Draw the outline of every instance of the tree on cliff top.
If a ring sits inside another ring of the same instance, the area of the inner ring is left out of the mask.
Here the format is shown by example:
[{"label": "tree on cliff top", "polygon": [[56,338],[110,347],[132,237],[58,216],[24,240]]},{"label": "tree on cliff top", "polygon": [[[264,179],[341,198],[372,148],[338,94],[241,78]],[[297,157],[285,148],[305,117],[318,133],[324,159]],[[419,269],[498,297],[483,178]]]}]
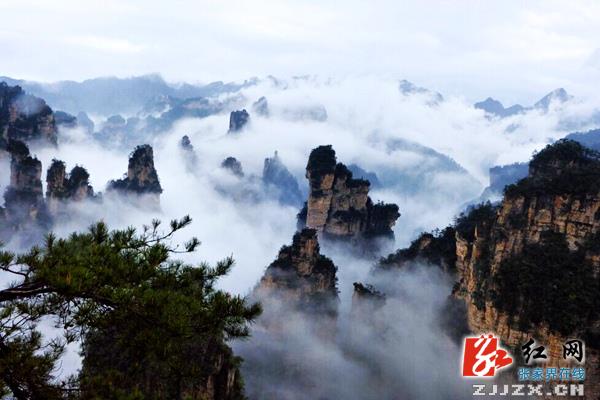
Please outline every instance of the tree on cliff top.
[{"label": "tree on cliff top", "polygon": [[573,140],[563,139],[548,145],[542,150],[534,155],[529,165],[529,175],[516,183],[504,187],[504,193],[507,198],[526,197],[548,195],[561,195],[565,194],[582,195],[600,191],[600,153],[588,148]]},{"label": "tree on cliff top", "polygon": [[[61,398],[112,399],[204,398],[210,391],[212,399],[232,399],[244,397],[237,367],[241,360],[233,355],[226,343],[227,338],[248,336],[248,324],[261,312],[258,304],[249,305],[243,298],[232,296],[215,288],[216,281],[230,270],[234,261],[229,257],[212,268],[205,264],[193,267],[171,259],[172,254],[192,252],[200,244],[194,237],[181,248],[170,245],[173,234],[192,222],[188,216],[179,221],[173,220],[167,232],[160,232],[160,223],[156,221],[139,233],[133,228],[110,231],[104,223],[98,223],[84,233],[74,233],[64,240],[48,235],[44,245],[21,255],[0,251],[0,271],[19,280],[0,292],[0,394],[11,394],[18,399],[57,399]],[[77,340],[82,342],[83,367],[78,377],[72,378],[68,384],[57,382],[53,375],[65,344]],[[44,340],[38,329],[40,320],[51,318],[64,334],[56,340]]]}]

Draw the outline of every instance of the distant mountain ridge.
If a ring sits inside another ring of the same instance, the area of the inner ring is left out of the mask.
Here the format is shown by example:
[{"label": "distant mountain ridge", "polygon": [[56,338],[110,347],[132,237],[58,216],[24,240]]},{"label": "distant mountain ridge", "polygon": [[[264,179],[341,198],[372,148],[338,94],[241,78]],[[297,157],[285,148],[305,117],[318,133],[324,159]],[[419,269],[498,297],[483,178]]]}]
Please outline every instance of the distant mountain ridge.
[{"label": "distant mountain ridge", "polygon": [[133,113],[137,112],[158,98],[167,96],[182,99],[214,96],[223,93],[238,91],[242,88],[256,84],[258,80],[254,79],[247,80],[242,83],[226,83],[219,81],[204,85],[180,84],[173,84],[166,82],[159,74],[154,74],[127,78],[105,77],[89,79],[81,82],[71,81],[61,81],[53,83],[44,83],[23,80],[0,76],[0,82],[4,81],[11,86],[19,85],[25,91],[36,96],[44,98],[53,109],[58,109],[72,114],[76,114],[81,111],[104,115],[110,115],[122,113]]},{"label": "distant mountain ridge", "polygon": [[564,103],[568,101],[572,98],[563,88],[558,88],[549,93],[536,102],[533,106],[525,107],[519,104],[515,104],[505,108],[501,102],[491,97],[489,97],[483,101],[475,103],[474,108],[484,110],[487,114],[503,118],[522,113],[534,109],[546,112],[549,110],[551,103],[555,102]]}]

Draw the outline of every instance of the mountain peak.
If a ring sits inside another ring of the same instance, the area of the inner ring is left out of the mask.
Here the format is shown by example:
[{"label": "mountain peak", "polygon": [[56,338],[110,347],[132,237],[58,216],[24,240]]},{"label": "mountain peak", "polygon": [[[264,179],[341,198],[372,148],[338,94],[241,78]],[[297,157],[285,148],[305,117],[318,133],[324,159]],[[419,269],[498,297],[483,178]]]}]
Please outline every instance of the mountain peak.
[{"label": "mountain peak", "polygon": [[489,97],[482,101],[474,104],[474,108],[482,110],[489,114],[503,118],[517,114],[522,112],[524,109],[521,105],[517,104],[511,106],[506,109],[501,102],[491,97]]},{"label": "mountain peak", "polygon": [[399,81],[399,90],[403,95],[407,95],[418,94],[431,96],[432,98],[431,104],[436,104],[441,102],[444,100],[442,95],[440,93],[432,91],[426,88],[418,86],[407,80],[404,79]]},{"label": "mountain peak", "polygon": [[566,91],[564,88],[557,88],[549,93],[543,97],[537,102],[534,104],[534,108],[539,109],[548,110],[550,104],[554,102],[558,103],[562,103],[566,102],[572,98]]}]

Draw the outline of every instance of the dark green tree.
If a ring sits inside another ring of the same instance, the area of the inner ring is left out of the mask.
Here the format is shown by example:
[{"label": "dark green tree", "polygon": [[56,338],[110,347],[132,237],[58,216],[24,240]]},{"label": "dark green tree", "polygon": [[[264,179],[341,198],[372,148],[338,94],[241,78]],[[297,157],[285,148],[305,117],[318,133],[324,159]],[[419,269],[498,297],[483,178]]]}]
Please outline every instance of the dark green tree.
[{"label": "dark green tree", "polygon": [[[84,233],[75,233],[63,240],[49,234],[44,244],[20,255],[7,252],[0,252],[0,270],[19,279],[9,287],[0,291],[0,388],[18,399],[44,399],[67,398],[98,399],[243,399],[242,381],[237,368],[241,361],[226,344],[229,338],[249,336],[249,325],[260,312],[259,304],[248,304],[244,298],[229,295],[215,287],[216,281],[230,270],[234,262],[232,258],[227,258],[213,267],[203,264],[192,266],[172,259],[173,254],[194,252],[200,242],[194,238],[181,247],[172,245],[172,235],[192,222],[188,216],[179,221],[172,221],[167,232],[160,232],[160,223],[156,221],[139,233],[133,228],[110,231],[104,223],[98,223]],[[82,344],[83,367],[79,375],[66,383],[57,383],[52,375],[65,344],[79,339]],[[42,341],[38,326],[41,319],[51,317],[63,333],[62,338]]]}]

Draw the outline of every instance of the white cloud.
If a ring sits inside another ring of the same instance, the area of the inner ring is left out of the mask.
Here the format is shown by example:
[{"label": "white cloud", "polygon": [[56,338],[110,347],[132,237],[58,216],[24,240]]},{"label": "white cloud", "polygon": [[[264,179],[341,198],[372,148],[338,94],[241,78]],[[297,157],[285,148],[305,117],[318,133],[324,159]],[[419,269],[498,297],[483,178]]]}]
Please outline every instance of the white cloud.
[{"label": "white cloud", "polygon": [[[252,76],[318,74],[321,79],[292,83],[286,91],[264,84],[244,90],[246,105],[266,94],[274,115],[270,120],[253,116],[250,126],[237,138],[226,135],[227,114],[182,122],[153,142],[159,176],[164,188],[161,213],[150,213],[106,198],[103,204],[81,204],[73,207],[77,220],[55,227],[61,236],[103,217],[113,227],[140,226],[155,217],[167,220],[189,213],[195,221],[186,234],[198,236],[203,243],[199,252],[186,261],[215,261],[232,253],[238,263],[221,287],[244,294],[255,284],[282,244],[290,243],[297,210],[268,201],[241,205],[215,188],[226,179],[218,164],[230,154],[240,159],[247,174],[260,175],[264,158],[278,150],[284,162],[303,185],[307,155],[318,144],[333,144],[340,161],[380,173],[396,173],[394,186],[373,192],[372,198],[398,203],[402,215],[395,229],[398,246],[407,244],[420,231],[445,226],[487,183],[487,169],[493,165],[527,160],[532,152],[564,134],[555,127],[562,114],[589,116],[590,103],[573,104],[544,116],[534,112],[500,121],[491,121],[470,106],[471,101],[491,95],[509,103],[515,100],[527,104],[560,85],[575,93],[595,96],[598,68],[581,69],[585,62],[600,66],[596,39],[600,34],[600,7],[588,3],[560,1],[453,2],[376,0],[371,2],[293,1],[171,1],[105,1],[99,2],[21,0],[0,2],[2,63],[0,75],[47,80],[85,78],[102,75],[132,75],[158,71],[171,80],[200,81],[242,79]],[[65,160],[69,169],[80,163],[89,170],[94,187],[101,191],[109,179],[118,178],[126,171],[128,151],[113,151],[73,135],[69,143],[63,131],[59,149],[47,149],[39,154],[45,170],[53,156]],[[405,149],[390,151],[385,144],[392,139],[404,139],[427,146],[456,160],[470,175],[437,167],[435,158]],[[396,79],[407,78],[444,94],[447,100],[435,108],[426,106],[422,98],[400,96]],[[326,123],[286,119],[285,110],[324,104],[329,117]],[[191,136],[200,164],[193,175],[182,165],[177,143],[183,134]],[[427,286],[439,300],[447,295],[450,284],[437,280]],[[427,273],[399,283],[415,290],[427,282]],[[410,330],[397,337],[422,343],[434,341]],[[342,297],[351,295],[351,277],[341,275]],[[402,355],[393,351],[382,359],[395,369]],[[392,312],[419,316],[419,310],[398,306]],[[406,344],[391,342],[393,350],[402,350]],[[6,175],[0,178],[0,189],[7,187]],[[338,257],[340,268],[351,265]],[[6,160],[0,160],[0,169],[7,170]],[[331,359],[339,361],[336,348]],[[357,272],[343,268],[340,274]],[[453,361],[458,349],[451,347]]]},{"label": "white cloud", "polygon": [[[129,226],[140,227],[155,218],[165,221],[188,214],[194,219],[193,224],[176,239],[182,242],[195,235],[203,242],[198,252],[185,258],[185,262],[215,261],[232,254],[238,263],[220,285],[228,291],[245,294],[255,285],[282,245],[289,243],[296,226],[297,208],[279,205],[273,198],[255,202],[237,200],[221,188],[243,188],[259,181],[265,158],[277,150],[284,163],[302,185],[306,185],[305,168],[310,150],[321,144],[332,144],[340,162],[357,164],[366,170],[376,172],[385,187],[371,192],[371,199],[397,203],[402,215],[394,228],[396,239],[395,248],[406,246],[420,232],[446,226],[467,202],[476,198],[487,183],[487,169],[494,164],[528,160],[531,152],[565,133],[555,127],[564,116],[588,116],[594,105],[574,102],[543,115],[536,110],[504,120],[490,120],[460,97],[448,96],[444,102],[432,107],[424,95],[403,96],[398,89],[398,80],[362,75],[345,79],[325,80],[319,78],[291,80],[280,86],[264,82],[232,95],[238,99],[236,106],[251,109],[251,103],[262,96],[267,96],[271,117],[264,118],[252,113],[249,125],[237,135],[227,135],[228,112],[206,118],[179,121],[169,132],[142,138],[153,145],[156,165],[163,189],[160,211],[147,211],[107,196],[102,203],[89,202],[74,204],[69,211],[73,219],[59,221],[54,228],[59,237],[83,229],[101,218],[113,228]],[[52,158],[64,160],[69,170],[78,163],[88,169],[92,184],[97,191],[104,190],[107,181],[121,177],[126,170],[129,148],[116,150],[95,142],[78,130],[62,130],[59,136],[60,146],[34,150],[46,171]],[[340,270],[340,288],[346,307],[352,292],[351,283],[366,276],[372,260],[353,268],[351,261],[324,247],[322,253],[333,257]],[[190,136],[199,163],[191,172],[187,170],[178,143],[184,134]],[[241,162],[249,181],[240,181],[224,172],[219,166],[226,156],[236,156]],[[463,166],[467,172],[459,170],[446,159],[409,147],[392,148],[388,143],[400,140],[414,142],[445,154]],[[298,120],[290,117],[293,110],[310,108],[321,104],[327,111],[327,121]],[[71,353],[63,368],[70,372],[77,366]],[[410,340],[414,332],[400,329],[398,337]],[[449,285],[444,285],[436,295],[443,299],[448,295]],[[405,343],[392,341],[393,349],[402,350]],[[340,362],[338,349],[333,348],[332,359]],[[5,174],[0,180],[0,190],[8,184]],[[8,170],[7,160],[0,160],[0,169]],[[396,359],[390,359],[391,372],[397,367]],[[424,344],[432,338],[420,338],[418,342]],[[391,307],[402,314],[405,307]],[[428,318],[416,325],[424,326]],[[335,370],[324,371],[336,375]]]},{"label": "white cloud", "polygon": [[[0,35],[0,44],[9,57],[3,57],[2,74],[48,80],[88,78],[99,75],[126,76],[158,71],[170,79],[180,81],[241,80],[251,76],[317,74],[331,77],[365,73],[408,78],[446,93],[462,94],[474,99],[495,95],[507,101],[529,102],[559,85],[586,93],[586,81],[599,76],[582,73],[581,67],[596,47],[594,39],[600,35],[600,6],[588,2],[546,1],[521,2],[516,0],[494,3],[411,1],[398,3],[390,0],[369,2],[297,1],[175,1],[167,4],[156,0],[139,3],[135,1],[76,2],[69,0],[58,0],[51,3],[27,0],[0,3],[6,35]],[[120,56],[108,60],[109,54],[115,52]]]},{"label": "white cloud", "polygon": [[65,38],[65,42],[86,48],[111,53],[138,53],[144,50],[145,46],[135,44],[127,40],[96,36],[78,36],[72,37]]}]

